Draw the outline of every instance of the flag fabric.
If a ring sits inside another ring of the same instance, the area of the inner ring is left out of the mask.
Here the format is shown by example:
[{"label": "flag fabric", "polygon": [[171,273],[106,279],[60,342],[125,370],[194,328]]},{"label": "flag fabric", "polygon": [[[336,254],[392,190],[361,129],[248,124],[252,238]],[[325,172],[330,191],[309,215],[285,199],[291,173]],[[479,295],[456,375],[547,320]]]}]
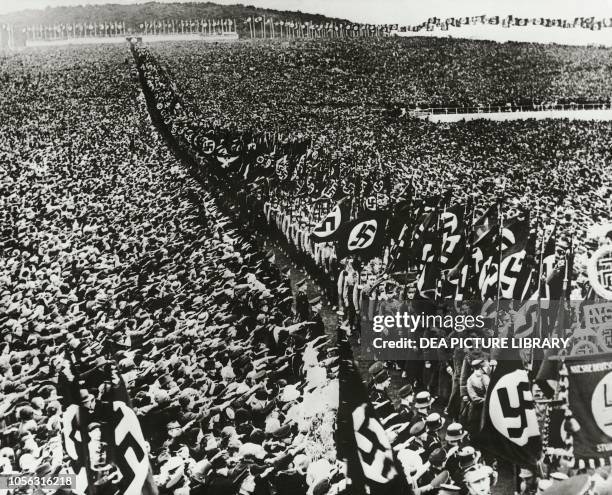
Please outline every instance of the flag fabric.
[{"label": "flag fabric", "polygon": [[[535,381],[545,395],[549,398],[553,397],[559,376],[559,363],[553,359],[550,359],[558,354],[558,351],[554,349],[549,349],[545,351],[543,360],[537,373]],[[566,316],[565,301],[561,300],[558,303],[558,311],[552,337],[563,337],[565,334]]]},{"label": "flag fabric", "polygon": [[495,204],[490,205],[484,213],[474,221],[473,227],[474,233],[474,243],[476,244],[480,242],[483,236],[487,235],[491,231],[492,227],[498,223],[498,206]]},{"label": "flag fabric", "polygon": [[396,460],[388,437],[369,400],[368,393],[354,362],[350,345],[343,331],[339,329],[338,344],[340,361],[339,366],[339,404],[336,437],[336,441],[338,457],[347,463],[348,493],[356,495],[388,495],[397,493],[408,494],[412,493]]},{"label": "flag fabric", "polygon": [[537,416],[531,390],[531,385],[527,371],[523,368],[521,359],[516,350],[509,349],[498,359],[498,364],[493,372],[486,396],[480,437],[483,441],[483,446],[493,455],[519,465],[528,466],[534,466],[540,457],[541,445],[541,440]]},{"label": "flag fabric", "polygon": [[573,439],[574,455],[576,459],[591,467],[607,464],[612,464],[612,353],[595,355],[575,356],[566,357],[564,365],[567,369],[569,406],[573,416],[581,427],[573,430]]},{"label": "flag fabric", "polygon": [[146,444],[138,418],[132,408],[131,403],[124,380],[116,370],[115,366],[112,366],[110,385],[108,396],[104,398],[108,400],[110,417],[109,426],[112,433],[109,461],[116,466],[122,475],[116,485],[117,490],[124,495],[157,495],[158,491],[154,481],[149,461]]},{"label": "flag fabric", "polygon": [[504,299],[514,299],[523,302],[527,297],[536,269],[534,262],[535,257],[535,237],[530,235],[529,216],[525,218],[517,219],[503,229],[501,271],[499,279],[500,283],[500,297]]},{"label": "flag fabric", "polygon": [[349,220],[349,203],[347,198],[342,198],[333,208],[312,230],[310,236],[312,241],[316,243],[323,242],[329,242],[337,239],[340,227]]},{"label": "flag fabric", "polygon": [[541,286],[541,299],[543,308],[548,309],[550,299],[559,299],[562,285],[558,284],[558,290],[555,290],[551,283],[552,282],[551,277],[553,274],[555,268],[556,252],[556,228],[553,228],[553,230],[545,241],[542,252],[542,273],[540,274]]},{"label": "flag fabric", "polygon": [[425,222],[420,227],[427,225],[419,234],[417,241],[418,245],[414,247],[419,254],[420,272],[417,281],[417,290],[422,297],[433,300],[436,296],[437,283],[440,275],[440,251],[442,240],[441,231],[438,224],[440,216],[437,207],[428,216]]},{"label": "flag fabric", "polygon": [[92,494],[93,477],[91,468],[90,451],[88,447],[90,442],[88,427],[89,421],[89,410],[80,405],[80,377],[75,366],[68,361],[64,361],[64,366],[58,374],[58,392],[62,400],[62,435],[64,450],[67,455],[71,467],[76,475],[76,485],[73,490],[79,495],[86,494]]},{"label": "flag fabric", "polygon": [[394,206],[392,214],[389,220],[388,231],[390,238],[394,239],[398,239],[405,225],[409,224],[410,222],[413,211],[412,198],[412,186],[410,183],[404,192],[401,193]]},{"label": "flag fabric", "polygon": [[[535,382],[541,389],[544,394],[549,398],[553,396],[559,376],[559,366],[558,362],[550,358],[558,354],[558,349],[549,349],[544,352],[544,357],[537,373]],[[570,253],[565,255],[565,265],[564,267],[565,275],[562,288],[557,303],[557,313],[554,319],[553,337],[564,337],[566,328],[568,324],[567,320],[565,295],[570,291],[568,289],[569,285],[567,279],[569,273],[571,273],[570,269],[572,254]]]},{"label": "flag fabric", "polygon": [[474,242],[472,246],[472,257],[471,261],[472,265],[470,270],[471,280],[468,282],[474,293],[479,295],[484,300],[495,297],[494,291],[495,287],[497,271],[497,265],[496,261],[499,257],[499,244],[498,240],[499,224],[495,223],[489,224],[487,221],[488,229],[483,229],[481,224],[475,225]]},{"label": "flag fabric", "polygon": [[536,327],[538,318],[539,306],[539,299],[537,291],[532,294],[528,300],[524,302],[517,312],[517,314],[514,320],[514,338],[523,338],[537,336],[537,329]]},{"label": "flag fabric", "polygon": [[432,227],[432,223],[436,221],[435,208],[430,207],[423,203],[419,207],[416,215],[417,219],[414,224],[414,228],[410,234],[408,247],[409,255],[418,260],[420,260],[423,246],[425,233],[429,231]]},{"label": "flag fabric", "polygon": [[[470,270],[473,264],[472,253],[472,247],[474,232],[474,227],[473,223],[467,220],[469,215],[473,215],[474,207],[472,198],[469,198],[467,203],[463,208],[462,223],[455,234],[460,236],[457,241],[448,242],[443,246],[444,256],[448,256],[447,267],[440,289],[442,298],[450,298],[459,301],[463,300],[470,295],[470,287],[468,282],[470,278]],[[452,253],[459,255],[454,258],[446,254],[452,246]]]},{"label": "flag fabric", "polygon": [[[64,398],[65,409],[62,420],[62,427],[65,450],[77,475],[76,493],[94,495],[104,495],[110,491],[127,495],[157,495],[158,491],[153,479],[146,446],[138,418],[132,408],[125,383],[111,362],[106,362],[79,373],[75,366],[59,374],[58,387]],[[105,472],[108,466],[114,467],[119,474],[114,481],[100,479],[100,472]],[[92,395],[89,390],[99,391],[99,396]]]},{"label": "flag fabric", "polygon": [[[483,234],[475,245],[482,258],[482,262],[478,282],[482,300],[496,299],[498,292],[501,299],[516,299],[521,301],[525,300],[534,271],[532,247],[529,243],[529,219],[518,216],[508,220],[503,226],[501,238],[499,236],[499,229],[495,229],[496,236],[492,236],[494,229],[489,230],[487,234]],[[530,253],[532,258],[527,258]],[[489,240],[488,244],[483,241]]]},{"label": "flag fabric", "polygon": [[382,253],[384,244],[387,219],[388,215],[384,212],[370,212],[363,215],[359,218],[345,223],[341,226],[337,235],[337,251],[338,259],[342,259],[348,256],[359,256],[364,262]]},{"label": "flag fabric", "polygon": [[441,270],[446,270],[454,268],[461,260],[465,247],[465,226],[464,221],[465,209],[464,205],[459,204],[445,210],[441,215],[440,219],[442,232],[442,242],[440,254],[440,266]]}]

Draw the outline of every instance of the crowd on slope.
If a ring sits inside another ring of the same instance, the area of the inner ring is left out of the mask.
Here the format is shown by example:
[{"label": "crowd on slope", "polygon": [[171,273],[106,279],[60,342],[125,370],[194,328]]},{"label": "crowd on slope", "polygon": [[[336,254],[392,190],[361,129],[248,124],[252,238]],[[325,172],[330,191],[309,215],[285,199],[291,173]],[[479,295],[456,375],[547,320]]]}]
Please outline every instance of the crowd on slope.
[{"label": "crowd on slope", "polygon": [[[418,194],[424,197],[452,189],[452,203],[465,202],[472,195],[481,209],[497,202],[503,189],[504,210],[519,206],[531,212],[532,225],[558,226],[561,244],[578,243],[577,266],[585,259],[586,230],[591,224],[604,223],[610,218],[611,172],[610,138],[612,127],[609,122],[557,120],[524,120],[505,122],[482,120],[441,125],[417,119],[398,119],[379,109],[392,107],[403,100],[423,107],[456,104],[475,106],[521,104],[525,98],[536,103],[592,100],[609,101],[612,89],[603,74],[609,69],[609,50],[590,47],[553,46],[465,40],[377,39],[373,40],[309,40],[288,46],[271,43],[212,46],[194,43],[173,43],[152,47],[155,54],[169,72],[190,108],[196,109],[200,122],[206,120],[225,128],[269,131],[282,142],[310,140],[304,168],[314,184],[315,198],[331,180],[361,183],[363,192],[378,179],[385,179],[385,193],[393,192],[388,185],[414,183]],[[301,200],[297,190],[293,194],[296,210]]]},{"label": "crowd on slope", "polygon": [[[522,105],[601,103],[609,105],[611,96],[606,74],[610,69],[610,48],[583,47],[434,38],[383,38],[379,39],[303,40],[291,44],[275,42],[245,43],[229,45],[205,45],[195,42],[182,42],[155,48],[161,53],[165,53],[173,71],[190,97],[195,98],[205,112],[219,112],[219,116],[234,115],[237,122],[244,122],[248,127],[259,118],[279,124],[292,112],[288,107],[319,113],[330,107],[336,110],[354,107],[403,107],[418,108],[441,107],[514,107]],[[196,77],[186,67],[199,67]],[[287,123],[287,128],[304,129]],[[244,112],[246,105],[252,111]]]},{"label": "crowd on slope", "polygon": [[[6,55],[0,68],[1,90],[0,156],[8,171],[2,179],[2,286],[0,407],[2,411],[2,471],[48,473],[69,470],[61,445],[61,413],[66,404],[58,381],[70,369],[66,356],[78,357],[83,373],[109,365],[124,377],[146,438],[156,482],[164,493],[332,493],[342,490],[342,475],[333,447],[333,421],[337,398],[337,360],[325,341],[316,302],[310,303],[302,292],[293,297],[289,283],[243,227],[232,222],[169,154],[147,123],[128,53],[121,47],[67,48]],[[375,40],[379,72],[358,41],[347,47],[306,42],[302,49],[263,45],[199,52],[160,47],[165,56],[180,54],[172,68],[190,98],[195,98],[205,115],[239,127],[271,126],[284,135],[315,132],[321,138],[317,154],[329,161],[342,159],[364,173],[374,164],[384,163],[390,174],[406,167],[424,194],[441,183],[454,189],[457,200],[472,191],[485,202],[495,200],[493,177],[507,176],[506,196],[551,215],[561,193],[568,190],[562,207],[575,210],[560,219],[567,239],[574,225],[581,239],[587,224],[609,217],[605,186],[609,178],[609,124],[568,122],[470,123],[438,128],[422,122],[392,120],[367,107],[403,103],[389,99],[402,66],[385,72],[407,47],[400,44],[390,59],[389,40]],[[407,439],[424,445],[406,449],[404,463],[409,477],[415,465],[440,466],[440,452],[428,443],[440,431],[429,391],[403,389],[402,404],[418,420],[405,422]],[[540,68],[557,59],[604,65],[607,51],[563,48],[537,48]],[[579,82],[589,100],[607,101],[605,82],[594,71]],[[79,393],[81,406],[93,408],[106,398],[99,393],[100,377],[94,374]],[[537,94],[545,99],[576,95],[577,80],[571,76],[553,84],[557,92]],[[386,370],[373,368],[372,399],[389,385]],[[480,465],[476,450],[467,451],[465,464],[452,473],[458,484],[465,482],[463,469]],[[449,103],[448,95],[416,97],[406,84],[406,99],[422,104]],[[464,440],[463,426],[454,423],[439,444],[449,448],[454,434]],[[467,358],[484,384],[487,358]],[[501,50],[496,45],[460,43],[458,50]],[[184,67],[205,67],[205,90],[192,81],[201,74]],[[243,86],[230,96],[227,82],[240,75]],[[453,73],[457,67],[438,59],[438,73]],[[489,104],[485,91],[467,103]],[[492,470],[483,469],[478,480],[495,478]],[[518,45],[520,55],[529,58],[529,48]],[[465,55],[467,71],[476,56]],[[203,63],[203,54],[221,65]],[[246,65],[252,77],[243,77]],[[422,83],[419,89],[436,87]]]},{"label": "crowd on slope", "polygon": [[[356,100],[340,109],[328,107],[329,102],[320,102],[320,109],[310,101],[298,102],[300,88],[293,92],[285,91],[295,73],[281,73],[284,67],[274,65],[270,59],[295,54],[276,46],[247,46],[186,50],[184,46],[159,47],[155,50],[172,69],[175,83],[168,83],[167,73],[145,49],[141,52],[148,84],[157,96],[164,122],[181,136],[185,125],[195,134],[209,122],[216,128],[226,128],[229,136],[243,125],[252,130],[264,124],[276,129],[275,138],[284,143],[301,139],[314,130],[321,134],[312,138],[314,150],[305,155],[313,161],[305,165],[314,176],[321,165],[347,170],[346,162],[361,175],[361,181],[373,180],[370,171],[377,169],[400,178],[412,177],[424,193],[451,187],[456,199],[465,201],[471,194],[483,203],[494,203],[502,192],[508,204],[535,211],[539,222],[557,225],[561,233],[558,246],[565,251],[571,236],[578,247],[577,278],[581,283],[588,225],[609,219],[609,206],[606,201],[610,175],[605,164],[609,162],[609,152],[601,145],[609,138],[610,124],[554,121],[543,124],[532,121],[502,124],[489,122],[465,123],[440,128],[420,122],[396,122],[374,117]],[[337,260],[331,246],[314,246],[308,240],[308,233],[314,224],[284,198],[270,202],[262,201],[262,191],[256,188],[249,196],[251,215],[259,215],[263,210],[270,228],[278,232],[316,276],[332,282],[328,295],[331,301],[347,309],[346,331],[356,330],[361,294],[366,295],[368,281],[374,281],[382,272],[379,260],[365,267],[357,260]],[[490,374],[496,363],[494,357],[472,353],[440,356],[433,353],[426,361],[425,370],[403,369],[403,376],[410,379],[407,388],[417,387],[424,402],[434,402],[429,393],[434,393],[439,406],[445,407],[443,424],[460,418],[470,431],[477,432]],[[305,45],[299,78],[308,72],[304,85],[329,84],[331,91],[308,91],[313,98],[338,91],[338,82],[329,82],[324,73],[309,73],[323,57],[327,47]],[[240,111],[231,108],[235,101],[225,93],[231,85],[227,84],[247,57],[254,64],[248,77],[241,76],[237,93],[258,92],[258,97],[247,96]],[[201,67],[207,57],[234,61],[211,68],[204,64],[206,82],[196,81],[185,67]],[[533,472],[524,468],[522,489],[526,492],[537,489],[538,481]],[[550,478],[540,480],[540,489],[545,489],[568,475],[553,470]],[[177,80],[186,88],[187,104],[175,105]],[[502,330],[511,333],[516,313],[503,316]],[[401,152],[422,166],[398,167],[402,162]],[[349,125],[335,125],[338,115],[354,116]],[[361,68],[357,62],[346,77],[355,77]],[[201,113],[193,113],[193,103],[204,102]],[[382,384],[387,382],[386,370],[377,370]],[[576,284],[571,296],[581,298],[580,285]],[[405,148],[396,140],[405,130]],[[257,83],[261,76],[272,82],[265,86]],[[185,143],[196,152],[201,152],[196,143]],[[474,309],[465,304],[461,311],[470,314]],[[428,452],[424,448],[420,463],[428,460]],[[412,412],[415,406],[409,399],[405,405]],[[362,88],[359,93],[362,98],[370,94]],[[556,466],[566,473],[568,466]],[[344,282],[337,278],[341,270]],[[593,139],[597,144],[594,149],[590,145]],[[333,287],[339,282],[337,294]]]}]

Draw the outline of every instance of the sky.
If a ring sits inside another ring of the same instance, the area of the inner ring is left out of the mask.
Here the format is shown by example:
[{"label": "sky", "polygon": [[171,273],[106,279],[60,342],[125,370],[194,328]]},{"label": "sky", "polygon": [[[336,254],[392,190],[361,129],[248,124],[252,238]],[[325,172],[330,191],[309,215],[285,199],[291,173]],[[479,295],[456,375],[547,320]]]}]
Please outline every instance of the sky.
[{"label": "sky", "polygon": [[[319,13],[334,17],[346,18],[355,22],[372,23],[387,23],[412,24],[433,16],[442,17],[482,15],[481,14],[504,16],[510,14],[521,17],[549,17],[570,19],[577,16],[589,16],[612,17],[612,0],[424,0],[243,0],[239,2],[232,0],[211,0],[220,4],[233,4],[240,3],[279,10],[301,10],[302,12]],[[137,0],[115,0],[111,2],[104,0],[0,0],[0,14],[26,9],[38,9],[50,6],[115,3],[126,4],[143,3]],[[178,0],[157,0],[170,3]]]}]

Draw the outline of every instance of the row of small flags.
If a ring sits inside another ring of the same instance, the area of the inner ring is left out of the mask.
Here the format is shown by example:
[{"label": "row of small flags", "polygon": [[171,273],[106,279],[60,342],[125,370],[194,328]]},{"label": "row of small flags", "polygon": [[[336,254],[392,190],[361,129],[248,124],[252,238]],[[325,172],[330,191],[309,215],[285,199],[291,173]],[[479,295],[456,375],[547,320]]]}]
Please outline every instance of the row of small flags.
[{"label": "row of small flags", "polygon": [[259,17],[250,17],[244,20],[244,24],[252,23],[279,26],[284,26],[292,28],[301,28],[305,29],[309,28],[319,30],[326,30],[373,31],[377,30],[388,32],[399,29],[397,24],[391,25],[357,24],[348,24],[331,22],[321,23],[315,23],[311,21],[301,22],[292,20],[288,21],[271,18]]},{"label": "row of small flags", "polygon": [[[172,34],[195,33],[211,33],[219,30],[223,32],[235,30],[235,21],[229,19],[201,20],[154,20],[142,22],[135,26],[128,26],[124,21],[100,22],[81,22],[66,24],[62,23],[45,25],[41,24],[25,26],[17,30],[26,34],[28,40],[49,40],[79,37],[98,37],[121,36],[137,33],[142,34]],[[7,25],[0,25],[0,32],[13,30],[13,26]]]},{"label": "row of small flags", "polygon": [[458,27],[474,25],[496,25],[508,28],[516,26],[536,26],[570,28],[579,28],[595,30],[600,30],[604,28],[612,27],[612,17],[607,18],[585,17],[575,17],[574,19],[550,18],[538,17],[540,18],[533,18],[519,17],[511,15],[504,16],[491,16],[482,15],[478,16],[452,17],[444,19],[436,17],[431,17],[428,20],[417,25],[403,26],[399,28],[399,32],[407,32],[432,31],[436,29],[447,30],[451,27]]},{"label": "row of small flags", "polygon": [[[353,34],[357,33],[368,35],[373,33],[384,34],[441,30],[447,30],[451,27],[459,28],[463,26],[484,25],[499,25],[503,27],[524,26],[536,26],[570,28],[581,28],[595,30],[612,27],[612,18],[577,17],[573,19],[551,18],[529,18],[510,15],[504,16],[480,16],[450,17],[446,18],[432,17],[416,25],[337,23],[333,22],[317,23],[310,21],[302,22],[262,16],[252,16],[243,20],[240,24],[263,28],[267,26],[290,29],[334,32]],[[132,26],[127,26],[125,21],[61,23],[44,25],[40,24],[27,26],[22,28],[30,37],[43,39],[73,35],[81,36],[94,35],[121,35],[135,33],[167,33],[202,32],[209,29],[218,28],[225,30],[235,29],[239,23],[231,19],[186,19],[182,20],[155,20],[143,22]],[[0,25],[0,30],[9,30],[9,25]]]},{"label": "row of small flags", "polygon": [[[17,29],[26,34],[28,40],[44,40],[93,36],[121,36],[131,34],[175,34],[194,33],[235,32],[239,25],[248,26],[252,38],[261,34],[264,38],[268,27],[268,36],[275,37],[277,28],[279,35],[308,36],[313,33],[343,36],[382,36],[400,33],[441,30],[445,31],[452,27],[457,28],[464,26],[485,25],[500,26],[508,28],[516,26],[537,26],[567,28],[579,28],[595,30],[612,27],[612,18],[576,17],[572,20],[557,18],[526,18],[510,15],[504,16],[474,16],[441,18],[433,17],[419,24],[413,25],[385,24],[361,24],[326,22],[320,23],[285,20],[264,16],[250,17],[238,22],[231,19],[216,19],[152,20],[129,26],[123,21],[99,22],[87,22],[29,25]],[[14,28],[4,23],[0,28],[0,32],[8,32]]]}]

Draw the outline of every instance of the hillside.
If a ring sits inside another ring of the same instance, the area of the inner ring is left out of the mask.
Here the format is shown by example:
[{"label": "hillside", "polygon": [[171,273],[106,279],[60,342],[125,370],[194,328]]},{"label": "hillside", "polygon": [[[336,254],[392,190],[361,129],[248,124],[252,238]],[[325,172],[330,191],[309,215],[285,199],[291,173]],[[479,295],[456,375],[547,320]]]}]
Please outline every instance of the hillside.
[{"label": "hillside", "polygon": [[[192,19],[221,19],[225,18],[239,20],[254,16],[266,16],[274,19],[306,22],[310,21],[317,24],[329,22],[349,22],[342,19],[333,19],[322,15],[303,13],[299,11],[282,11],[259,8],[249,5],[238,4],[234,5],[221,5],[209,2],[169,3],[148,2],[143,4],[124,5],[114,4],[61,7],[48,7],[43,10],[37,10],[29,9],[0,16],[0,23],[14,24],[19,26],[28,25],[47,25],[81,23],[124,21],[127,27],[135,27],[144,21],[163,20],[176,21]],[[248,29],[243,23],[238,22],[238,29]]]}]

